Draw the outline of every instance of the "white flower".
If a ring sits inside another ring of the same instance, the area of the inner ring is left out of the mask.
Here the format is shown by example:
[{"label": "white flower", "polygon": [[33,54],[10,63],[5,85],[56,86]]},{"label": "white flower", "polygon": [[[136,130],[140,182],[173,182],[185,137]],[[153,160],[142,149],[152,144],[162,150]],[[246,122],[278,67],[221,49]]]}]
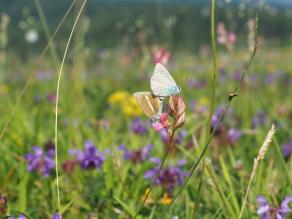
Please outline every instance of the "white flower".
[{"label": "white flower", "polygon": [[32,43],[32,44],[38,41],[39,37],[39,36],[38,32],[34,29],[32,29],[28,30],[25,34],[25,39],[28,43]]}]

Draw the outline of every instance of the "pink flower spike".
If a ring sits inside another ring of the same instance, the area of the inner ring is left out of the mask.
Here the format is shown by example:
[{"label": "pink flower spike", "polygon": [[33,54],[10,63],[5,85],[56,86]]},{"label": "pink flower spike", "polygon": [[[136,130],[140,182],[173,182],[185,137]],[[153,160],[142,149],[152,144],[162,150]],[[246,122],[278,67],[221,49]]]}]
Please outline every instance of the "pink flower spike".
[{"label": "pink flower spike", "polygon": [[228,37],[228,39],[229,43],[234,44],[235,43],[237,38],[235,33],[233,32],[229,32]]},{"label": "pink flower spike", "polygon": [[159,131],[165,127],[159,122],[154,122],[156,123],[152,123],[152,127],[157,131]]},{"label": "pink flower spike", "polygon": [[171,57],[171,53],[165,49],[161,48],[158,49],[157,48],[153,55],[154,64],[155,63],[160,63],[164,65],[166,65],[169,61]]},{"label": "pink flower spike", "polygon": [[160,122],[163,127],[167,127],[168,123],[168,117],[167,113],[162,113],[160,117]]}]

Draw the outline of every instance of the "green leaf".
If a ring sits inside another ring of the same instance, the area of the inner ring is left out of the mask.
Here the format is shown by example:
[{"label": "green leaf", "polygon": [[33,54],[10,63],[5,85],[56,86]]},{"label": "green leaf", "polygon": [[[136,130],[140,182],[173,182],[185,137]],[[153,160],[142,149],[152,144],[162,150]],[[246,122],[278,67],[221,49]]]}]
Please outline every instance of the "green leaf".
[{"label": "green leaf", "polygon": [[128,213],[132,216],[130,217],[134,217],[135,213],[135,210],[133,209],[127,204],[121,200],[117,197],[114,196],[114,198],[126,211]]}]

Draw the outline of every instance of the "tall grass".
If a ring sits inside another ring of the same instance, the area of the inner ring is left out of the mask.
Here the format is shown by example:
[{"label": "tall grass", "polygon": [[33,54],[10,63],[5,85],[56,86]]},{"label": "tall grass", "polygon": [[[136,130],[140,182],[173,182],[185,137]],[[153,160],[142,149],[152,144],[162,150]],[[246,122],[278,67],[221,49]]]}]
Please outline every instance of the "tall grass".
[{"label": "tall grass", "polygon": [[60,214],[61,214],[61,205],[59,180],[58,161],[58,108],[59,96],[60,84],[63,68],[67,54],[70,43],[75,29],[83,9],[87,1],[88,0],[84,0],[82,5],[78,13],[71,30],[65,49],[60,68],[58,75],[57,86],[56,91],[56,95],[55,114],[55,166],[56,178],[57,198],[57,209]]}]

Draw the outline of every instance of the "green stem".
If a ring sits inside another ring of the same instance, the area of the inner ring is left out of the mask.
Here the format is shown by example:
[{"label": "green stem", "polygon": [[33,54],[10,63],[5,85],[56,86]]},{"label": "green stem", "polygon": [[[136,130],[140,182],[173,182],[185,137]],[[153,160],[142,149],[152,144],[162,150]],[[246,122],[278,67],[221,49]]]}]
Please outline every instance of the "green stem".
[{"label": "green stem", "polygon": [[203,179],[205,171],[205,162],[203,162],[202,166],[201,170],[202,169],[201,175],[198,188],[196,195],[196,199],[195,204],[193,209],[192,218],[193,219],[195,219],[195,213],[198,206],[199,201],[199,197],[203,181]]},{"label": "green stem", "polygon": [[206,141],[208,139],[211,126],[212,117],[214,110],[215,106],[216,90],[217,73],[217,69],[216,50],[215,31],[215,0],[212,0],[211,9],[211,37],[213,53],[213,67],[212,82],[211,86],[212,86],[211,100],[210,107],[209,115],[207,124]]},{"label": "green stem", "polygon": [[[43,9],[41,5],[40,0],[34,0],[35,5],[40,18],[41,23],[46,37],[48,42],[50,41],[51,34],[45,17]],[[55,66],[58,66],[59,62],[57,61],[60,59],[58,59],[54,43],[51,41],[49,49]]]}]

